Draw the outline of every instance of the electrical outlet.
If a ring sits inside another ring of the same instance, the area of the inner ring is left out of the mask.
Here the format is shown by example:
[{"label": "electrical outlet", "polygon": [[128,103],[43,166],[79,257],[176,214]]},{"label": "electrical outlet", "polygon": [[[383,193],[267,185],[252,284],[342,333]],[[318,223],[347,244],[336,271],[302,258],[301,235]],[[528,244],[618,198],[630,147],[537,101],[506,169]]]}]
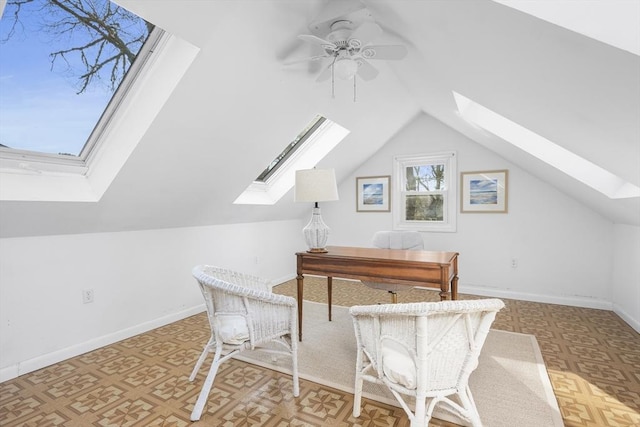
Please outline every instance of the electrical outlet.
[{"label": "electrical outlet", "polygon": [[86,289],[82,291],[82,299],[84,304],[91,303],[94,301],[94,293],[93,289]]},{"label": "electrical outlet", "polygon": [[518,260],[516,258],[512,258],[511,261],[511,267],[513,268],[517,268],[518,264]]}]

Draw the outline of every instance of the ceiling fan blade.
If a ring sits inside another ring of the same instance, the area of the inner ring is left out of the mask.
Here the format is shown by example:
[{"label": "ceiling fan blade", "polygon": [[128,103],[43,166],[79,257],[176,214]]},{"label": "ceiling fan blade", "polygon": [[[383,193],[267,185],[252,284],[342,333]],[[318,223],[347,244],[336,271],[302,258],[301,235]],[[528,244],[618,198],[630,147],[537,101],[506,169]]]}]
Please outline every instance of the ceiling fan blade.
[{"label": "ceiling fan blade", "polygon": [[327,54],[323,54],[325,55],[318,55],[305,58],[299,59],[288,60],[283,62],[284,65],[291,65],[304,62],[310,62],[322,60],[322,59],[331,57]]},{"label": "ceiling fan blade", "polygon": [[331,76],[333,62],[326,67],[325,67],[323,71],[320,73],[316,79],[316,82],[322,82],[328,80]]},{"label": "ceiling fan blade", "polygon": [[321,46],[323,49],[337,50],[338,48],[335,44],[329,41],[320,38],[314,35],[298,35],[298,38],[304,41]]},{"label": "ceiling fan blade", "polygon": [[408,51],[406,47],[402,45],[370,45],[363,48],[360,53],[364,59],[387,60],[398,60],[402,59],[407,55]]},{"label": "ceiling fan blade", "polygon": [[381,35],[383,31],[381,27],[377,24],[372,22],[366,22],[356,28],[348,39],[349,46],[354,47],[360,47],[365,45],[369,43]]},{"label": "ceiling fan blade", "polygon": [[361,58],[356,60],[358,64],[358,69],[357,73],[363,80],[368,81],[373,79],[380,73],[375,67],[365,60]]}]

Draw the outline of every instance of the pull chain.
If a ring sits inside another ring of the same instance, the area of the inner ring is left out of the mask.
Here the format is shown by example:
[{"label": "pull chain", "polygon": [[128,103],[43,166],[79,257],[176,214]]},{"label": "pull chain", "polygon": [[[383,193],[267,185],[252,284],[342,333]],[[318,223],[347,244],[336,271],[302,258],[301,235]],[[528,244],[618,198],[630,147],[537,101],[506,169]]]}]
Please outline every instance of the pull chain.
[{"label": "pull chain", "polygon": [[332,89],[332,98],[335,98],[335,84],[334,67],[337,57],[334,56],[334,59],[331,65],[331,71]]},{"label": "pull chain", "polygon": [[355,104],[356,100],[356,75],[354,75],[353,78],[353,101]]}]

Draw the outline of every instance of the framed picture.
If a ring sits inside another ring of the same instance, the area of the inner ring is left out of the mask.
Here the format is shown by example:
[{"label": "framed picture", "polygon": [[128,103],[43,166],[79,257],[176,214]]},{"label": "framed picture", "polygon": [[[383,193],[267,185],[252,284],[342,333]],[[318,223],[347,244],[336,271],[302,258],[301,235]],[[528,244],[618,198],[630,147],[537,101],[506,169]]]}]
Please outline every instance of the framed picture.
[{"label": "framed picture", "polygon": [[507,213],[508,185],[508,170],[496,170],[492,171],[461,172],[461,213]]},{"label": "framed picture", "polygon": [[357,212],[390,212],[390,176],[373,176],[369,177],[356,177],[356,208]]}]

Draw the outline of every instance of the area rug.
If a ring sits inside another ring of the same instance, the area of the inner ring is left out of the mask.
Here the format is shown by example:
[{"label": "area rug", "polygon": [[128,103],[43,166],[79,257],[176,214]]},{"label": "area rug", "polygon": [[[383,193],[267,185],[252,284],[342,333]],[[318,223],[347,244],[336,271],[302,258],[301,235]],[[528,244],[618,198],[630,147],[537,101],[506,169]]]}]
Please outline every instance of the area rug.
[{"label": "area rug", "polygon": [[[531,335],[501,331],[492,329],[489,334],[480,357],[479,365],[470,378],[470,386],[484,426],[492,427],[555,427],[564,425],[536,339]],[[304,301],[303,312],[303,341],[299,342],[298,353],[299,372],[300,378],[348,392],[354,392],[356,345],[352,321],[347,307],[333,306],[332,321],[328,321],[326,304]],[[235,358],[251,363],[290,374],[290,357],[275,358],[270,354],[257,351],[242,353]],[[363,397],[399,407],[394,397],[382,386],[364,382]],[[459,424],[448,414],[435,411],[434,417]]]}]

